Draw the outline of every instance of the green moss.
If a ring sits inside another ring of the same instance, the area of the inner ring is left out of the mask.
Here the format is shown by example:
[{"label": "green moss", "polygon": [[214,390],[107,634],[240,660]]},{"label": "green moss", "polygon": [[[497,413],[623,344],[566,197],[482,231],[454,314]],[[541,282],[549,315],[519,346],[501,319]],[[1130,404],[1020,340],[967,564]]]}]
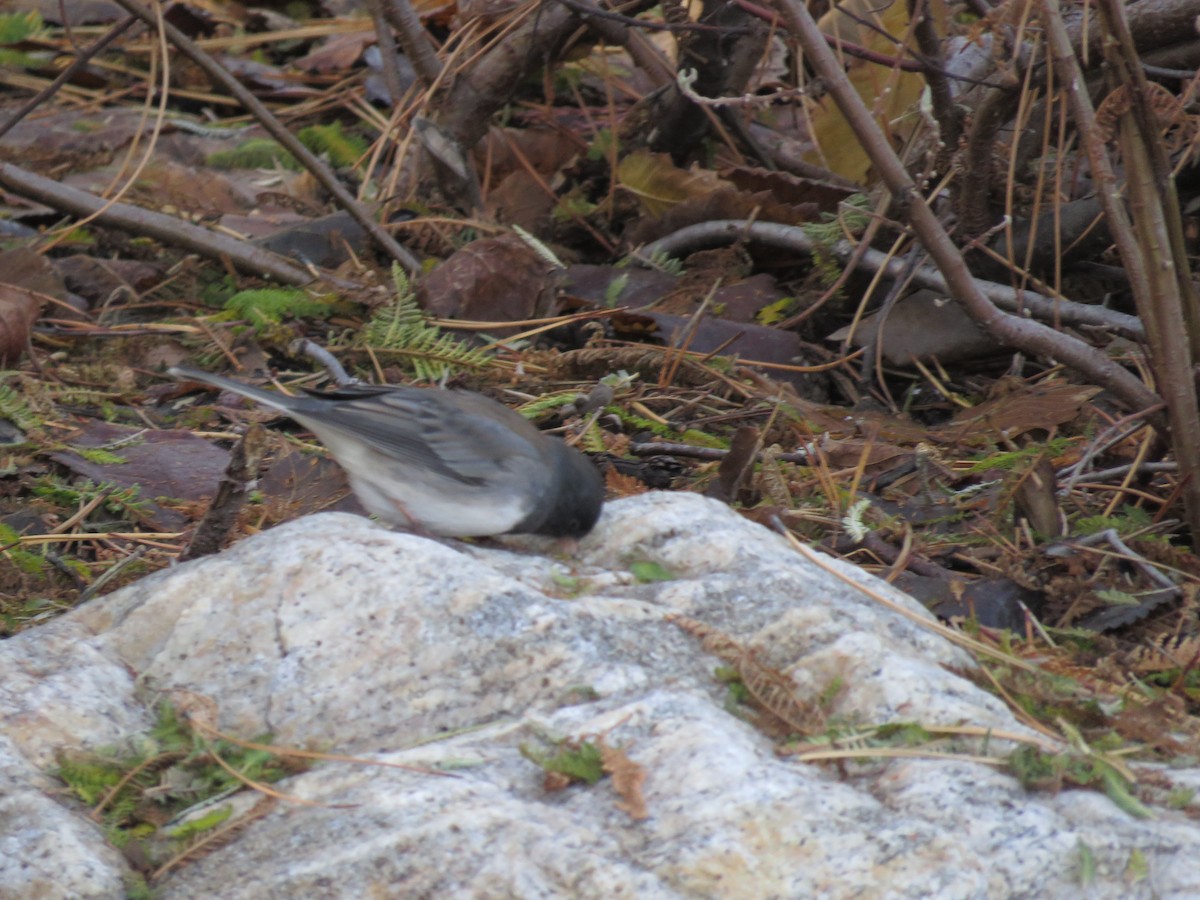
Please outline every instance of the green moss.
[{"label": "green moss", "polygon": [[252,169],[282,167],[298,171],[301,167],[291,154],[275,141],[268,138],[254,138],[243,142],[232,149],[214,151],[204,160],[208,166],[219,169]]},{"label": "green moss", "polygon": [[601,753],[598,745],[585,741],[576,744],[564,741],[560,744],[557,752],[552,754],[542,754],[526,746],[521,747],[521,754],[547,772],[565,776],[572,781],[594,784],[600,781],[604,776]]}]

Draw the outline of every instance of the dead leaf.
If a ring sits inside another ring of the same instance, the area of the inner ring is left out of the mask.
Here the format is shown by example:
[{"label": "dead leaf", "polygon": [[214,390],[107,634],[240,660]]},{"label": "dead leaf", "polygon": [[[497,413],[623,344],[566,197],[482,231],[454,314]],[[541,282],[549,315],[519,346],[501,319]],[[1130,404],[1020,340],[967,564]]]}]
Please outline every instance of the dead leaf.
[{"label": "dead leaf", "polygon": [[622,799],[616,805],[635,820],[643,820],[649,816],[643,792],[643,786],[647,776],[646,768],[630,759],[622,748],[608,746],[602,738],[597,738],[596,744],[600,751],[602,768],[612,778],[613,788]]},{"label": "dead leaf", "polygon": [[505,235],[500,237],[479,239],[457,251],[422,280],[418,295],[421,306],[436,317],[495,322],[524,320],[549,314],[554,306],[557,281],[552,266],[515,235]]},{"label": "dead leaf", "polygon": [[543,234],[550,221],[550,215],[557,201],[553,194],[543,189],[543,185],[530,172],[520,169],[510,173],[488,194],[485,209],[491,219],[511,225],[517,225],[533,234]]},{"label": "dead leaf", "polygon": [[727,502],[734,502],[753,471],[760,441],[760,431],[752,426],[740,426],[735,432],[730,444],[729,453],[719,462],[717,477],[709,486],[706,495]]},{"label": "dead leaf", "polygon": [[618,166],[617,175],[620,186],[636,196],[647,214],[654,217],[661,216],[674,206],[690,198],[705,198],[724,185],[715,172],[701,169],[684,170],[675,166],[668,154],[657,154],[644,150],[640,150],[623,158]]},{"label": "dead leaf", "polygon": [[490,166],[489,177],[494,184],[515,171],[526,171],[530,166],[543,176],[552,176],[584,150],[578,139],[557,129],[530,127],[522,128],[492,127],[473,152],[480,164]]},{"label": "dead leaf", "polygon": [[838,209],[838,205],[852,195],[853,190],[847,187],[802,177],[785,171],[738,166],[719,170],[721,177],[745,193],[758,195],[768,191],[778,204],[787,204],[792,207],[815,206],[820,212],[835,213]]},{"label": "dead leaf", "polygon": [[1056,538],[1065,536],[1066,518],[1061,514],[1056,491],[1055,468],[1047,457],[1043,456],[1022,475],[1014,493],[1014,500],[1021,516],[1028,521],[1036,536],[1044,538]]},{"label": "dead leaf", "polygon": [[294,61],[292,65],[298,69],[311,73],[324,74],[332,72],[344,72],[352,68],[362,56],[365,49],[376,41],[375,32],[369,28],[361,31],[332,35],[325,39],[314,49],[306,55]]},{"label": "dead leaf", "polygon": [[1032,385],[984,402],[957,414],[949,425],[929,433],[932,439],[944,443],[979,445],[993,444],[1004,438],[1011,439],[1033,430],[1049,431],[1076,418],[1087,401],[1101,392],[1099,387],[1056,382]]},{"label": "dead leaf", "polygon": [[130,428],[92,419],[84,422],[79,432],[65,439],[66,443],[82,450],[104,448],[122,461],[118,462],[93,462],[80,453],[69,449],[51,454],[51,459],[98,484],[107,482],[119,488],[139,487],[145,524],[156,530],[171,531],[181,529],[187,520],[178,510],[163,507],[154,502],[156,497],[195,501],[212,495],[228,463],[229,453],[187,431]]},{"label": "dead leaf", "polygon": [[[894,366],[910,366],[914,360],[925,362],[935,358],[943,364],[994,354],[1003,348],[974,322],[958,303],[934,291],[918,290],[897,302],[885,318],[879,312],[863,319],[853,333],[851,344],[856,347],[872,346],[878,338],[883,358]],[[843,340],[851,333],[849,325],[830,334],[826,340]]]},{"label": "dead leaf", "polygon": [[40,296],[26,289],[7,284],[0,284],[0,365],[6,365],[19,357],[28,345],[33,324],[40,314],[42,303]]},{"label": "dead leaf", "polygon": [[[896,142],[901,142],[912,134],[922,120],[914,111],[925,88],[924,76],[915,72],[894,72],[891,66],[849,58],[847,76],[882,128]],[[885,56],[899,56],[897,44],[910,33],[908,7],[899,1],[888,4],[881,12],[867,0],[855,0],[853,13],[842,13],[840,4],[820,19],[820,28],[827,34],[840,33],[859,45]],[[808,162],[821,165],[856,183],[865,183],[871,163],[855,134],[831,97],[827,95],[813,105],[811,113],[813,137],[821,149],[808,155]]]},{"label": "dead leaf", "polygon": [[37,320],[47,297],[65,298],[66,292],[62,281],[57,275],[51,263],[41,255],[26,247],[18,247],[0,253],[0,365],[16,360],[28,345],[33,324]]}]

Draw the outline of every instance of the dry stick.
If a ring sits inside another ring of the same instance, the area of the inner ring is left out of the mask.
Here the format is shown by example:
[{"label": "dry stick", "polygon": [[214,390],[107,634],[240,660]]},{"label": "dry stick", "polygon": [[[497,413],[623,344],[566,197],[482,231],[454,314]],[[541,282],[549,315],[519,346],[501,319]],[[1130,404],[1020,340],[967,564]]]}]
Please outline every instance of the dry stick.
[{"label": "dry stick", "polygon": [[[1179,464],[1184,505],[1194,547],[1200,547],[1200,419],[1192,367],[1194,363],[1188,325],[1200,328],[1196,320],[1194,291],[1180,282],[1189,279],[1186,257],[1170,232],[1179,225],[1177,200],[1163,149],[1151,146],[1157,130],[1149,121],[1137,119],[1145,110],[1145,78],[1135,64],[1136,56],[1121,58],[1124,53],[1136,54],[1126,21],[1118,8],[1101,3],[1102,14],[1120,52],[1110,54],[1109,65],[1117,72],[1135,111],[1120,116],[1120,138],[1127,171],[1126,185],[1133,222],[1121,201],[1117,179],[1098,131],[1090,98],[1081,88],[1084,76],[1070,45],[1057,0],[1046,0],[1042,17],[1054,62],[1068,96],[1108,221],[1144,322],[1154,368],[1170,422],[1171,446]],[[1164,210],[1164,199],[1172,214]]]},{"label": "dry stick", "polygon": [[227,259],[239,270],[252,274],[269,276],[282,283],[300,286],[314,282],[314,275],[305,269],[299,268],[283,257],[250,244],[169,216],[126,204],[109,204],[88,192],[67,186],[7,163],[0,163],[0,185],[17,194],[67,213],[81,217],[94,215],[105,225],[148,237],[217,260]]},{"label": "dry stick", "polygon": [[[48,231],[39,248],[43,254],[48,253],[65,241],[73,231],[87,226],[94,219],[99,217],[107,206],[119,201],[133,188],[152,159],[156,145],[161,135],[170,94],[171,76],[171,60],[161,28],[162,20],[157,18],[150,30],[150,36],[155,52],[151,53],[147,84],[154,85],[161,64],[161,86],[160,90],[148,89],[143,104],[141,121],[124,152],[124,156],[106,187],[99,192],[107,204],[92,216],[84,217],[72,225],[65,225]],[[152,119],[144,150],[140,147],[146,135],[145,124]]]},{"label": "dry stick", "polygon": [[931,63],[925,68],[924,75],[929,91],[933,116],[939,127],[939,141],[947,156],[958,146],[963,127],[965,112],[955,104],[952,90],[946,72],[942,40],[936,33],[932,0],[908,0],[909,15],[914,19],[913,35],[920,52]]},{"label": "dry stick", "polygon": [[437,124],[450,140],[467,149],[473,148],[487,132],[493,113],[508,101],[517,82],[553,55],[560,45],[580,23],[575,13],[559,5],[521,7],[522,16],[506,25],[503,32],[490,39],[490,43],[461,65],[437,111]]},{"label": "dry stick", "polygon": [[[419,274],[422,268],[419,260],[397,242],[376,222],[322,161],[292,135],[287,129],[256,97],[195,43],[169,22],[164,22],[165,32],[172,43],[216,82],[221,85],[258,120],[260,124],[304,166],[341,206],[358,222],[377,244],[410,273]],[[154,14],[134,0],[115,0],[121,7],[156,28],[157,20]]]},{"label": "dry stick", "polygon": [[[810,254],[819,247],[844,262],[859,254],[861,265],[873,270],[882,268],[890,278],[904,274],[904,263],[874,249],[865,249],[846,240],[839,241],[831,248],[825,247],[807,235],[802,227],[764,222],[749,223],[741,220],[715,220],[684,228],[641,249],[641,256],[648,257],[655,253],[680,256],[695,249],[722,245],[741,240],[745,240]],[[1040,318],[1078,325],[1091,325],[1109,328],[1122,335],[1137,340],[1144,338],[1143,326],[1136,317],[1109,310],[1101,306],[1054,299],[1031,291],[1017,291],[1006,285],[979,280],[978,287],[989,300],[1003,309],[1035,314]],[[923,267],[913,273],[913,283],[936,291],[948,292],[947,279],[935,269]]]},{"label": "dry stick", "polygon": [[108,46],[125,32],[137,20],[133,17],[128,17],[114,26],[111,30],[77,56],[73,62],[59,74],[56,78],[13,114],[0,128],[0,137],[2,137],[34,109],[54,94],[98,53]]},{"label": "dry stick", "polygon": [[[1113,392],[1133,409],[1149,408],[1161,400],[1133,375],[1084,342],[1036,322],[1003,313],[983,293],[968,268],[960,252],[916,186],[820,32],[806,7],[798,0],[775,0],[795,37],[799,40],[809,59],[893,197],[907,209],[912,228],[946,280],[950,294],[985,331],[1007,345],[1033,356],[1053,358],[1084,373],[1091,381]],[[1157,430],[1165,432],[1165,423],[1156,421]]]},{"label": "dry stick", "polygon": [[385,0],[367,0],[375,30],[385,85],[394,106],[401,103],[404,93],[403,83],[398,62],[398,52],[394,35],[387,20],[384,5]]},{"label": "dry stick", "polygon": [[441,75],[442,67],[428,36],[421,24],[419,17],[408,0],[373,0],[381,5],[383,13],[397,31],[400,44],[413,66],[418,77],[426,87],[432,86]]},{"label": "dry stick", "polygon": [[[865,128],[860,135],[893,196],[904,199],[910,212],[913,229],[941,272],[940,289],[947,291],[986,332],[1002,343],[1033,356],[1047,356],[1084,373],[1093,382],[1111,391],[1132,409],[1147,409],[1160,403],[1158,396],[1128,372],[1077,338],[1062,334],[1042,324],[1002,313],[991,301],[967,268],[961,254],[919,192],[848,82],[844,79],[845,96],[830,89],[853,125]],[[822,73],[831,85],[842,75],[832,55],[828,54],[829,73]],[[739,229],[741,222],[709,222],[703,227]],[[850,103],[855,103],[863,119],[854,118]],[[779,0],[788,7],[797,6],[795,0]],[[877,138],[874,147],[868,143],[872,137]],[[755,223],[754,229],[761,228],[763,223]],[[659,240],[652,248],[665,244]]]},{"label": "dry stick", "polygon": [[616,16],[601,8],[592,0],[558,0],[578,14],[581,22],[606,43],[624,47],[636,66],[648,77],[654,89],[662,88],[675,81],[675,73],[671,63],[663,53],[641,33],[639,28],[630,26],[633,21],[641,24],[639,20],[628,20],[623,16]]}]

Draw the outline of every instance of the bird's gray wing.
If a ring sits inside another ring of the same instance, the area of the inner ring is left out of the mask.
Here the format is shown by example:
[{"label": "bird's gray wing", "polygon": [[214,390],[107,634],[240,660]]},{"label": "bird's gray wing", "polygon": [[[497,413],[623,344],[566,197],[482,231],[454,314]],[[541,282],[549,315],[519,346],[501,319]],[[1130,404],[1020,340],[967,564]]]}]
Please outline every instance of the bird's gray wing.
[{"label": "bird's gray wing", "polygon": [[400,462],[417,466],[468,485],[481,485],[513,477],[530,478],[547,465],[544,435],[517,413],[479,394],[434,389],[354,387],[327,394],[316,394],[292,414],[311,426],[326,425],[354,435],[376,450]]}]

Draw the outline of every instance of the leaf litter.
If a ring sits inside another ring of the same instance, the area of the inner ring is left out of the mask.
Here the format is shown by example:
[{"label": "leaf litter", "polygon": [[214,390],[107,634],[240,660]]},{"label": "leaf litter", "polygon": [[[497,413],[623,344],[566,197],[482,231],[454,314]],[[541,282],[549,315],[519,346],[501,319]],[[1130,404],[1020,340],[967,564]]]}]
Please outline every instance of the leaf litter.
[{"label": "leaf litter", "polygon": [[[601,41],[538,80],[523,81],[490,38],[442,9],[421,13],[446,41],[434,59],[461,80],[497,70],[474,115],[410,77],[391,107],[366,87],[377,36],[368,18],[314,16],[309,19],[182,5],[176,24],[268,102],[379,223],[430,266],[412,292],[315,174],[199,66],[179,57],[163,107],[142,104],[163,60],[157,42],[135,27],[0,137],[0,220],[12,233],[0,262],[0,440],[0,629],[10,635],[169,563],[183,552],[237,436],[263,413],[183,392],[160,373],[183,359],[308,386],[317,383],[299,341],[328,348],[357,375],[377,380],[443,382],[483,390],[526,408],[542,426],[565,429],[606,467],[611,497],[647,489],[714,490],[747,515],[901,584],[946,620],[1014,661],[991,669],[987,683],[1083,757],[1114,736],[1155,759],[1196,754],[1199,565],[1182,507],[1183,480],[1147,409],[1134,409],[1075,371],[980,343],[976,326],[942,315],[944,290],[916,305],[884,299],[869,273],[842,265],[897,212],[872,201],[873,172],[838,109],[790,83],[788,66],[720,89],[743,104],[739,129],[717,129],[703,157],[650,128],[661,72]],[[273,425],[261,487],[235,517],[233,539],[304,513],[350,503],[339,473],[293,424]],[[1114,313],[1112,329],[1070,325],[1080,297],[1096,293],[1127,304],[1128,288],[1104,246],[1078,266],[1030,273],[1013,261],[992,277],[1054,301],[1064,324],[1152,382],[1135,323]],[[1072,180],[1044,181],[1052,161],[1086,183],[1086,167],[1069,147],[1017,148],[969,134],[962,158],[986,146],[991,193],[978,203],[1030,220],[1060,202]],[[912,102],[931,76],[876,60],[847,59],[855,90],[894,105],[876,112],[929,175],[950,170]],[[776,733],[821,734],[821,698],[788,698],[787,678],[727,635],[712,652],[727,655]],[[23,97],[49,83],[44,59],[73,57],[73,40],[59,23],[27,14],[17,3],[9,86]],[[482,136],[467,164],[489,219],[459,205],[449,179],[423,168],[408,127],[423,115],[453,140]],[[125,220],[64,218],[63,198],[33,191],[12,166],[90,193],[111,190]],[[247,259],[139,224],[142,209],[236,237]],[[710,255],[715,226],[732,221],[792,228],[809,250],[794,251],[785,232],[750,241],[748,224],[732,229],[737,253]],[[1030,784],[1095,783],[1119,795],[1109,762],[1086,769],[1053,763]],[[290,294],[251,273],[257,259],[282,260],[315,280]],[[682,254],[642,253],[638,246],[696,228],[708,236]],[[995,21],[937,22],[941,39],[985,40]],[[563,266],[551,266],[506,232],[517,224],[553,247]],[[580,402],[604,378],[612,390],[603,407],[584,416]],[[1020,152],[1034,180],[995,180]],[[884,33],[907,34],[902,4],[879,20]],[[518,40],[525,20],[520,9],[493,11]],[[1175,105],[1168,127],[1181,160],[1184,106]],[[898,46],[870,29],[862,41],[878,57]],[[621,790],[632,816],[644,812],[632,775]],[[682,31],[666,40],[676,51],[703,37]],[[805,116],[787,113],[776,91],[788,90]],[[91,40],[107,23],[72,22]],[[1017,660],[1054,676],[1052,690]],[[0,103],[0,128],[20,104]],[[781,37],[761,59],[787,53]]]}]

